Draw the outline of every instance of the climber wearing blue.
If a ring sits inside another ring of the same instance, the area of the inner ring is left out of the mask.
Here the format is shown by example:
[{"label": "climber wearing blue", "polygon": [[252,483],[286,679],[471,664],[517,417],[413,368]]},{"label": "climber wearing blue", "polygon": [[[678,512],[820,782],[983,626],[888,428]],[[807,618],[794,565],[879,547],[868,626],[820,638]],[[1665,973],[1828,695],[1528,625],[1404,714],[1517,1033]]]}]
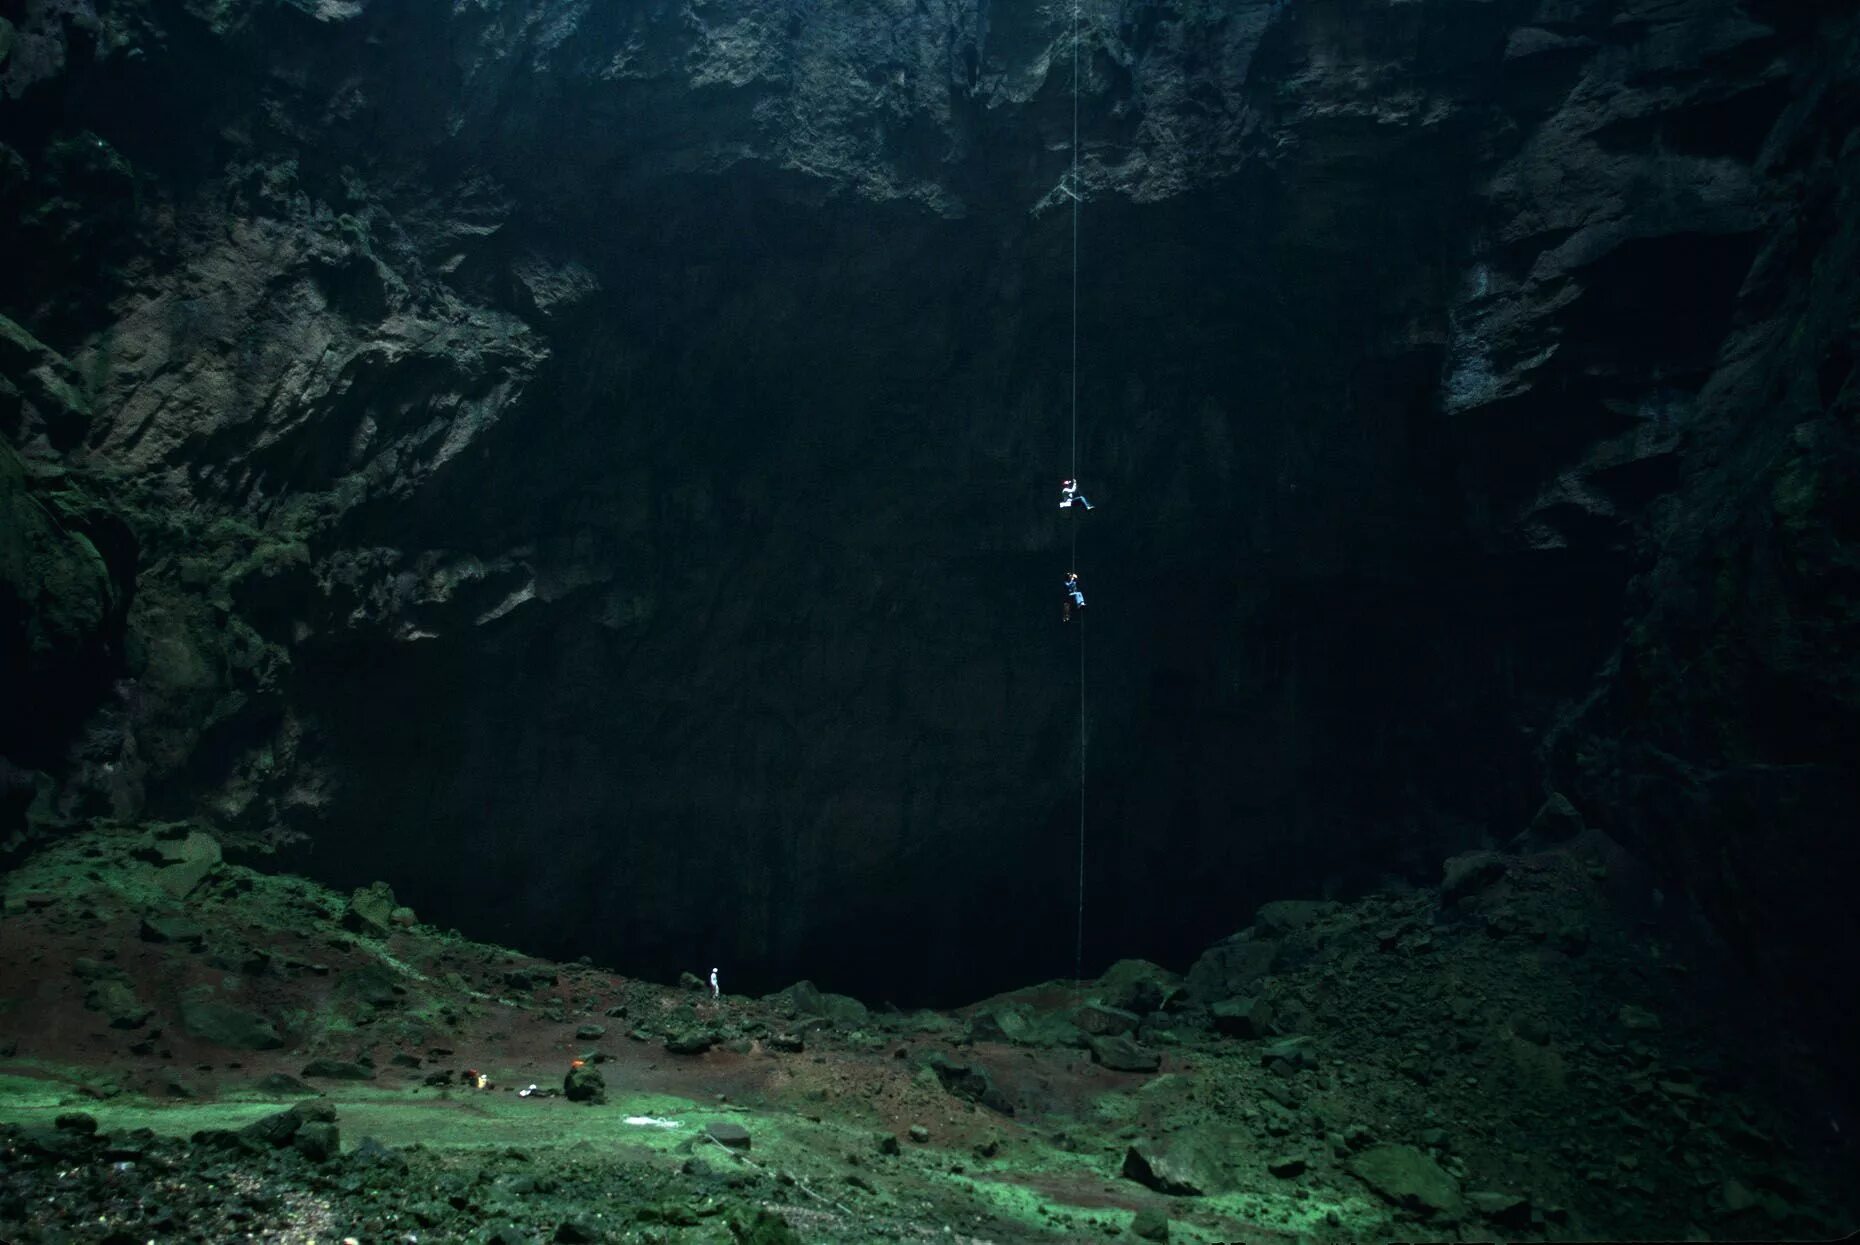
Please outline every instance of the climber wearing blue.
[{"label": "climber wearing blue", "polygon": [[1062,482],[1062,496],[1059,504],[1059,508],[1069,508],[1075,505],[1079,506],[1088,511],[1094,508],[1086,497],[1078,491],[1078,485],[1076,479],[1068,478]]},{"label": "climber wearing blue", "polygon": [[1065,594],[1062,606],[1062,621],[1070,622],[1075,613],[1082,613],[1086,603],[1077,571],[1069,571],[1066,576],[1064,589]]}]

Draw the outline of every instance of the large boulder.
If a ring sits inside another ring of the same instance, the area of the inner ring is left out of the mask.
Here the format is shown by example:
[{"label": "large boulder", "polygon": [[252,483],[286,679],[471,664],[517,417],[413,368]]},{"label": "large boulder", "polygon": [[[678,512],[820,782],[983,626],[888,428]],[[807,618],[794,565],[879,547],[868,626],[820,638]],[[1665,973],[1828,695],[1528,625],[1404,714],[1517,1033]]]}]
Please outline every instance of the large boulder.
[{"label": "large boulder", "polygon": [[925,1062],[945,1091],[953,1095],[1008,1115],[1014,1114],[1015,1109],[1012,1103],[996,1084],[988,1071],[980,1065],[957,1062],[940,1053],[932,1053]]},{"label": "large boulder", "polygon": [[966,1036],[970,1042],[1002,1042],[1035,1047],[1080,1046],[1085,1041],[1079,1026],[1064,1017],[1034,1010],[1018,1004],[997,1004],[980,1009],[971,1019]]},{"label": "large boulder", "polygon": [[284,1037],[272,1022],[261,1015],[212,999],[197,999],[182,1002],[180,1009],[181,1028],[191,1036],[216,1045],[234,1049],[253,1050],[279,1049],[285,1045]]},{"label": "large boulder", "polygon": [[1142,1018],[1134,1012],[1101,1004],[1088,1002],[1073,1010],[1070,1022],[1079,1030],[1088,1035],[1101,1036],[1133,1033],[1139,1026]]},{"label": "large boulder", "polygon": [[332,1122],[317,1120],[307,1120],[292,1139],[293,1148],[311,1162],[320,1163],[336,1157],[340,1152],[340,1136],[338,1126]]},{"label": "large boulder", "polygon": [[111,1028],[132,1029],[141,1027],[153,1013],[153,1009],[142,1003],[125,977],[112,976],[95,981],[86,993],[85,1006],[106,1016]]},{"label": "large boulder", "polygon": [[1349,1162],[1349,1170],[1383,1198],[1396,1205],[1423,1215],[1450,1215],[1459,1213],[1463,1204],[1458,1181],[1438,1165],[1430,1156],[1409,1145],[1384,1144],[1367,1149]]},{"label": "large boulder", "polygon": [[701,1026],[694,1026],[679,1030],[665,1040],[664,1046],[669,1053],[683,1055],[701,1055],[717,1044],[717,1034],[709,1029]]},{"label": "large boulder", "polygon": [[[314,1139],[311,1149],[322,1152],[320,1158],[334,1152],[336,1111],[326,1103],[298,1103],[290,1109],[261,1117],[237,1130],[236,1137],[253,1149],[276,1149],[291,1145],[297,1140],[304,1129],[313,1126],[330,1131]],[[329,1150],[323,1149],[326,1142]]]},{"label": "large boulder", "polygon": [[1093,1036],[1087,1040],[1092,1061],[1113,1071],[1148,1073],[1156,1071],[1160,1068],[1160,1054],[1139,1046],[1129,1038],[1121,1035]]},{"label": "large boulder", "polygon": [[385,936],[395,930],[394,914],[399,906],[388,883],[378,881],[352,892],[343,919],[344,926],[352,930],[376,936]]},{"label": "large boulder", "polygon": [[1217,1001],[1209,1010],[1216,1031],[1228,1036],[1252,1039],[1266,1036],[1271,1032],[1274,1016],[1272,1005],[1263,998],[1249,996]]},{"label": "large boulder", "polygon": [[853,1028],[865,1023],[869,1016],[868,1009],[859,1001],[848,996],[822,991],[810,981],[802,980],[768,997],[764,1001],[784,1008],[797,1017],[823,1017],[842,1027]]},{"label": "large boulder", "polygon": [[1151,962],[1140,959],[1124,959],[1112,964],[1099,979],[1097,998],[1106,1006],[1141,1015],[1164,1009],[1182,992],[1183,984],[1181,977]]},{"label": "large boulder", "polygon": [[1032,1044],[1033,1028],[1025,1010],[1011,1005],[983,1007],[971,1016],[966,1032],[966,1038],[970,1043],[987,1042]]},{"label": "large boulder", "polygon": [[1508,860],[1496,853],[1485,851],[1462,853],[1449,859],[1443,864],[1443,876],[1440,892],[1442,904],[1454,904],[1475,895],[1503,877],[1508,868]]},{"label": "large boulder", "polygon": [[1230,1185],[1224,1156],[1227,1148],[1222,1139],[1193,1132],[1176,1135],[1166,1142],[1140,1141],[1127,1147],[1121,1171],[1125,1177],[1156,1191],[1174,1196],[1201,1196],[1224,1191]]},{"label": "large boulder", "polygon": [[1261,940],[1248,930],[1216,944],[1203,953],[1190,968],[1186,982],[1186,994],[1196,1002],[1206,1003],[1247,993],[1252,986],[1274,969],[1280,952],[1280,943],[1274,940]]},{"label": "large boulder", "polygon": [[1262,905],[1255,914],[1254,927],[1257,936],[1270,939],[1283,937],[1291,932],[1305,928],[1318,920],[1339,910],[1340,905],[1333,901],[1291,900],[1277,900]]},{"label": "large boulder", "polygon": [[153,846],[161,862],[156,875],[157,883],[165,893],[175,900],[184,899],[217,870],[223,860],[219,841],[207,831],[193,829],[180,839],[158,839]]},{"label": "large boulder", "polygon": [[360,1081],[375,1079],[375,1069],[369,1064],[323,1057],[311,1060],[300,1071],[301,1077]]},{"label": "large boulder", "polygon": [[745,1126],[735,1121],[714,1121],[706,1124],[704,1131],[705,1136],[716,1143],[730,1149],[742,1151],[750,1150],[752,1143],[751,1135]]}]

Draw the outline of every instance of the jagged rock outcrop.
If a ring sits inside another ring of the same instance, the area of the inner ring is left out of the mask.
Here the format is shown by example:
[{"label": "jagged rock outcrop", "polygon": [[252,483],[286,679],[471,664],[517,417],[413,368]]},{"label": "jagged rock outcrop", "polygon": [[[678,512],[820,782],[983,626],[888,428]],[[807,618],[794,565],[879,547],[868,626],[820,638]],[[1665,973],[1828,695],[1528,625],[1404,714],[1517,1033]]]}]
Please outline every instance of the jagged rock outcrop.
[{"label": "jagged rock outcrop", "polygon": [[[1050,495],[1068,451],[1070,40],[1065,14],[991,3],[531,5],[44,3],[22,20],[1,63],[0,242],[21,259],[0,308],[64,360],[72,405],[12,434],[32,462],[69,470],[132,522],[139,545],[117,696],[87,719],[82,747],[28,766],[57,773],[56,812],[201,812],[236,838],[315,836],[317,869],[348,887],[384,877],[426,915],[566,955],[602,948],[663,971],[696,961],[970,993],[1051,969],[1070,953],[1077,650],[1053,617],[1067,539]],[[1852,558],[1852,15],[1733,0],[1231,3],[1085,5],[1081,25],[1081,464],[1097,502],[1079,553],[1092,587],[1089,826],[1093,948],[1185,959],[1261,898],[1411,872],[1521,828],[1551,790],[1670,866],[1719,918],[1747,926],[1816,872],[1853,790],[1831,761],[1854,737]],[[1845,947],[1852,918],[1826,912],[1804,936]]]}]

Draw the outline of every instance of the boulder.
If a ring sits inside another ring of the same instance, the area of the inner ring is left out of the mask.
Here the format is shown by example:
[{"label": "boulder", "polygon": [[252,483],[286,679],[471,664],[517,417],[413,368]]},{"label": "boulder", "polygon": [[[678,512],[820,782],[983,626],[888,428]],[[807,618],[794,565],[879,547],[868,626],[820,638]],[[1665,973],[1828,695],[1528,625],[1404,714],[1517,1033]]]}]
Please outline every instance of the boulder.
[{"label": "boulder", "polygon": [[1117,1035],[1093,1036],[1087,1040],[1092,1061],[1113,1071],[1137,1072],[1144,1073],[1157,1071],[1160,1066],[1160,1055],[1140,1047],[1128,1037]]},{"label": "boulder", "polygon": [[272,1022],[260,1015],[211,999],[183,1001],[180,1007],[181,1028],[190,1036],[223,1047],[246,1050],[269,1050],[284,1047],[285,1039]]},{"label": "boulder", "polygon": [[544,986],[551,986],[557,984],[557,975],[551,971],[535,967],[526,969],[514,969],[504,972],[502,980],[506,988],[517,993],[528,993]]},{"label": "boulder", "polygon": [[352,893],[343,917],[343,926],[353,931],[376,936],[385,936],[396,928],[393,915],[398,906],[391,888],[384,882],[377,881]]},{"label": "boulder", "polygon": [[407,1158],[398,1151],[382,1144],[371,1136],[364,1136],[349,1155],[351,1165],[391,1175],[403,1175],[411,1168]]},{"label": "boulder", "polygon": [[1073,1010],[1070,1023],[1086,1035],[1100,1036],[1134,1033],[1140,1023],[1140,1017],[1134,1012],[1097,1003],[1087,1003]]},{"label": "boulder", "polygon": [[118,1029],[133,1029],[141,1027],[153,1013],[153,1009],[142,1003],[125,978],[110,977],[96,981],[87,991],[84,1003],[89,1010],[100,1012],[107,1017],[110,1027]]},{"label": "boulder", "polygon": [[823,1016],[841,1027],[854,1028],[864,1024],[869,1018],[868,1009],[859,1001],[848,996],[822,991],[810,981],[804,980],[767,997],[764,1001],[783,1007],[796,1016]]},{"label": "boulder", "polygon": [[1038,1012],[1016,1004],[991,1005],[976,1013],[970,1021],[966,1035],[969,1042],[1004,1042],[1033,1047],[1082,1046],[1084,1037],[1076,1025],[1064,1017]]},{"label": "boulder", "polygon": [[292,1140],[293,1147],[312,1162],[323,1162],[335,1157],[340,1153],[339,1129],[333,1122],[306,1121]]},{"label": "boulder", "polygon": [[370,1008],[384,1008],[396,1006],[404,1002],[408,990],[398,973],[383,964],[368,963],[340,972],[334,991],[341,998],[366,1005]]},{"label": "boulder", "polygon": [[1032,1032],[1032,1027],[1023,1009],[1009,1005],[986,1007],[971,1016],[965,1036],[970,1043],[985,1042],[1007,1043],[1026,1042]]},{"label": "boulder", "polygon": [[1440,890],[1442,904],[1455,904],[1485,889],[1505,874],[1509,865],[1505,858],[1493,852],[1478,851],[1461,854],[1448,859],[1443,866],[1443,879]]},{"label": "boulder", "polygon": [[261,1147],[277,1148],[289,1145],[305,1122],[304,1115],[294,1110],[286,1110],[262,1117],[237,1130],[237,1138]]},{"label": "boulder", "polygon": [[1319,919],[1338,911],[1341,905],[1332,901],[1292,900],[1279,900],[1262,905],[1255,914],[1254,925],[1256,936],[1263,939],[1276,939],[1311,925]]},{"label": "boulder", "polygon": [[1141,1015],[1165,1009],[1182,991],[1183,983],[1180,977],[1147,960],[1128,959],[1115,962],[1099,979],[1098,1000],[1107,1006]]},{"label": "boulder", "polygon": [[317,1058],[305,1065],[299,1073],[304,1077],[346,1080],[372,1080],[375,1076],[375,1068],[358,1062],[337,1060],[328,1058]]},{"label": "boulder", "polygon": [[1254,984],[1274,969],[1280,952],[1278,941],[1256,939],[1249,930],[1208,948],[1192,965],[1186,978],[1186,994],[1194,1001],[1207,1003],[1248,993]]},{"label": "boulder", "polygon": [[1348,1169],[1380,1196],[1393,1204],[1424,1215],[1451,1215],[1461,1210],[1462,1202],[1458,1182],[1425,1153],[1411,1146],[1395,1144],[1381,1144],[1365,1150],[1350,1161]]},{"label": "boulder", "polygon": [[1225,1186],[1218,1147],[1208,1145],[1191,1135],[1184,1135],[1165,1145],[1153,1142],[1134,1143],[1127,1148],[1121,1171],[1123,1176],[1156,1191],[1173,1196],[1202,1196],[1219,1191]]},{"label": "boulder", "polygon": [[703,1054],[716,1044],[717,1036],[708,1029],[698,1027],[683,1029],[665,1040],[665,1049],[670,1053],[684,1055],[694,1055]]},{"label": "boulder", "polygon": [[222,852],[218,842],[212,835],[200,830],[193,830],[180,840],[158,840],[154,847],[168,863],[157,869],[156,880],[161,889],[173,899],[184,899],[218,868],[222,861]]},{"label": "boulder", "polygon": [[1292,1036],[1276,1040],[1259,1049],[1258,1054],[1261,1065],[1271,1068],[1277,1067],[1293,1071],[1316,1069],[1318,1062],[1312,1038],[1305,1036]]},{"label": "boulder", "polygon": [[724,1121],[714,1121],[706,1124],[704,1131],[707,1138],[714,1142],[732,1150],[745,1151],[750,1150],[752,1142],[750,1134],[746,1128],[739,1123]]},{"label": "boulder", "polygon": [[1015,1111],[1013,1105],[996,1085],[987,1070],[979,1065],[958,1063],[939,1053],[932,1053],[925,1063],[946,1092],[969,1101],[973,1101],[1003,1114],[1012,1115]]},{"label": "boulder", "polygon": [[1224,1035],[1250,1039],[1264,1037],[1270,1033],[1274,1015],[1271,1005],[1265,999],[1254,997],[1243,997],[1217,1001],[1210,1009],[1210,1015],[1215,1029]]}]

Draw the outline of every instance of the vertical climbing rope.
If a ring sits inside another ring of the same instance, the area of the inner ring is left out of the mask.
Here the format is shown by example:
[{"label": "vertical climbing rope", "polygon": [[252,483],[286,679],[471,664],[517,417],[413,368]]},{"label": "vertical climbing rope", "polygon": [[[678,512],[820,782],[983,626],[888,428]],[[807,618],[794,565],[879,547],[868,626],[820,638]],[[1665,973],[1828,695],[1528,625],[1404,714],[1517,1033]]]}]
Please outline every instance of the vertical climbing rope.
[{"label": "vertical climbing rope", "polygon": [[[1078,479],[1078,296],[1079,292],[1078,259],[1080,191],[1079,166],[1079,0],[1074,0],[1072,15],[1072,123],[1070,191],[1072,244],[1071,253],[1071,447],[1071,479]],[[1073,542],[1076,550],[1076,528],[1075,524]]]},{"label": "vertical climbing rope", "polygon": [[[1074,0],[1072,11],[1072,78],[1071,207],[1072,244],[1071,265],[1071,370],[1070,393],[1071,421],[1071,480],[1078,481],[1079,273],[1079,215],[1081,192],[1079,173],[1079,47],[1080,41],[1079,0]],[[1085,617],[1081,610],[1078,617],[1079,653],[1078,819],[1077,838],[1077,912],[1075,934],[1075,989],[1081,989],[1085,886],[1086,714]],[[1073,516],[1071,569],[1077,571],[1077,536],[1079,524]]]}]

